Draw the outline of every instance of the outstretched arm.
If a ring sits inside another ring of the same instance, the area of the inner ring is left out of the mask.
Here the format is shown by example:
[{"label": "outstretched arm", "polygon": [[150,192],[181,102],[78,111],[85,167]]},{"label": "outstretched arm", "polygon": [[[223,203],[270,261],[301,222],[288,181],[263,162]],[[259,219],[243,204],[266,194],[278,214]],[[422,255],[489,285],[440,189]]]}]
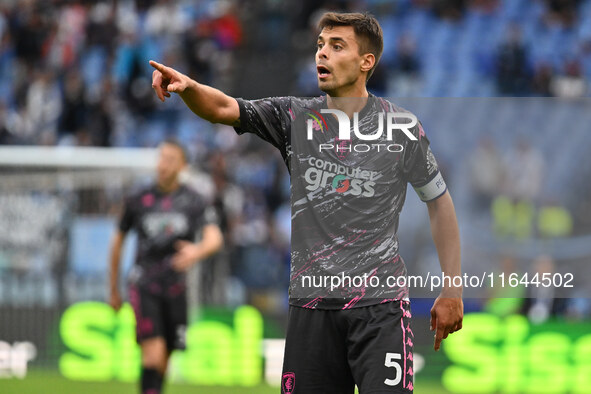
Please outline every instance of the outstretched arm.
[{"label": "outstretched arm", "polygon": [[201,84],[172,68],[163,65],[154,61],[150,61],[150,65],[155,68],[153,73],[152,86],[160,100],[164,101],[166,97],[170,97],[170,93],[177,93],[191,110],[200,117],[213,123],[220,123],[232,126],[239,126],[240,111],[237,101],[233,98],[216,89],[206,85]]},{"label": "outstretched arm", "polygon": [[[446,191],[444,195],[433,201],[427,203],[429,213],[432,236],[436,247],[442,271],[448,277],[461,276],[461,259],[459,231],[454,206],[450,194]],[[435,350],[439,349],[441,341],[450,334],[461,329],[462,325],[463,315],[462,288],[445,285],[442,289],[440,296],[436,299],[431,310],[431,316],[430,329],[436,331],[434,345]]]}]

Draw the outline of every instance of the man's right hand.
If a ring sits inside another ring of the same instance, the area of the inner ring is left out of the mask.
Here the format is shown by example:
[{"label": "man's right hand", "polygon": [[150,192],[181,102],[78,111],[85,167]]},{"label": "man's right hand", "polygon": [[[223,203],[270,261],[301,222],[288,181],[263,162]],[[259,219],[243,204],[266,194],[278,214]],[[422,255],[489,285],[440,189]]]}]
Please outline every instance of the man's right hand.
[{"label": "man's right hand", "polygon": [[122,300],[120,295],[118,291],[112,291],[110,295],[109,305],[116,311],[119,311],[122,305]]},{"label": "man's right hand", "polygon": [[172,93],[177,93],[192,112],[198,116],[212,123],[219,123],[232,126],[240,126],[240,110],[237,100],[212,87],[202,84],[171,68],[151,60],[150,65],[155,68],[153,73],[152,86],[160,100],[164,101],[166,97],[170,97]]},{"label": "man's right hand", "polygon": [[183,93],[187,88],[191,79],[185,75],[169,67],[163,65],[152,60],[149,61],[150,65],[155,68],[152,78],[152,87],[161,101],[165,101],[165,97],[171,97],[170,93],[173,92],[179,94]]}]

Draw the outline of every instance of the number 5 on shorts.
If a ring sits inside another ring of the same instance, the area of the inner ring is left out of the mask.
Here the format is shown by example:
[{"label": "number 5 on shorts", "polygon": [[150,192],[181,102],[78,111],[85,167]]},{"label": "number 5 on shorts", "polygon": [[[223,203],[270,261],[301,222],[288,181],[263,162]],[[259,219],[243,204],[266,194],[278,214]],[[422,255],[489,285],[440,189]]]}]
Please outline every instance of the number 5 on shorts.
[{"label": "number 5 on shorts", "polygon": [[395,386],[399,384],[401,380],[402,376],[402,369],[400,365],[396,360],[401,360],[401,353],[386,353],[385,362],[385,367],[394,367],[396,371],[396,375],[394,379],[385,379],[384,383],[389,386]]}]

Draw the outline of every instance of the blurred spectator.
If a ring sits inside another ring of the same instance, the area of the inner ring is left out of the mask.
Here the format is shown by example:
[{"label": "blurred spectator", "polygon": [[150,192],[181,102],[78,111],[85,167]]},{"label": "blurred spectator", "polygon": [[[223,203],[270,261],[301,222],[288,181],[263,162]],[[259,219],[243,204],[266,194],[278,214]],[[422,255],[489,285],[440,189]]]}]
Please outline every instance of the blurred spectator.
[{"label": "blurred spectator", "polygon": [[547,23],[558,23],[566,27],[570,27],[575,23],[577,14],[577,8],[581,0],[546,0],[547,6],[547,12],[545,16]]},{"label": "blurred spectator", "polygon": [[140,41],[133,41],[131,46],[125,48],[126,53],[122,55],[127,59],[127,68],[125,77],[124,96],[131,112],[137,117],[144,118],[153,112],[154,108],[153,94],[152,93],[150,75],[148,72],[146,64],[146,49]]},{"label": "blurred spectator", "polygon": [[394,92],[391,96],[412,97],[420,95],[420,65],[417,52],[416,43],[411,34],[406,34],[399,38],[398,47],[398,51],[395,58],[394,64],[396,71],[391,79],[390,91]]},{"label": "blurred spectator", "polygon": [[215,42],[211,36],[210,29],[210,25],[208,21],[196,22],[189,30],[184,41],[184,51],[186,54],[188,66],[189,67],[188,74],[198,81],[202,81],[206,83],[212,79],[212,66],[209,59],[215,55],[216,49]]},{"label": "blurred spectator", "polygon": [[87,19],[86,10],[83,5],[73,2],[63,6],[62,10],[56,10],[54,19],[48,36],[44,44],[43,50],[47,58],[47,65],[55,69],[66,69],[75,65],[81,49],[84,44],[86,19]]},{"label": "blurred spectator", "polygon": [[509,152],[504,158],[504,185],[499,191],[491,206],[491,210],[494,230],[497,236],[520,240],[530,239],[534,234],[536,211],[536,205],[543,185],[544,163],[540,152],[527,141],[522,138]]},{"label": "blurred spectator", "polygon": [[244,200],[244,195],[241,189],[231,182],[228,176],[228,172],[226,160],[223,154],[219,152],[214,152],[209,159],[209,172],[215,187],[215,192],[213,200],[213,205],[220,214],[220,228],[223,233],[227,243],[231,243],[231,238],[229,235],[233,232],[243,208]]},{"label": "blurred spectator", "polygon": [[510,25],[505,39],[501,44],[498,50],[497,57],[497,86],[500,93],[507,96],[521,96],[526,95],[529,83],[527,51],[523,40],[521,31],[517,25]]},{"label": "blurred spectator", "polygon": [[[542,323],[552,317],[562,316],[565,312],[566,306],[566,299],[562,298],[557,298],[556,288],[552,286],[528,286],[523,306],[521,311],[534,323]],[[552,258],[548,256],[543,255],[536,258],[532,264],[532,268],[528,271],[530,281],[534,275],[538,274],[538,278],[541,283],[544,277],[551,277],[556,272],[554,262]]]},{"label": "blurred spectator", "polygon": [[567,237],[573,234],[573,218],[569,211],[565,208],[557,201],[552,202],[554,203],[546,204],[540,208],[538,214],[538,228],[540,237],[544,238]]},{"label": "blurred spectator", "polygon": [[50,145],[55,144],[56,139],[57,123],[62,107],[62,102],[61,93],[59,89],[53,73],[48,70],[43,70],[35,74],[33,81],[27,93],[25,112],[25,117],[21,131],[23,137],[30,142],[35,144]]},{"label": "blurred spectator", "polygon": [[493,228],[496,236],[504,239],[521,241],[529,239],[534,235],[535,213],[536,215],[534,204],[528,200],[520,200],[516,201],[504,196],[500,196],[495,198],[491,206],[491,211],[493,222]]},{"label": "blurred spectator", "polygon": [[90,48],[95,47],[101,47],[109,52],[110,56],[116,45],[116,40],[119,34],[117,26],[115,22],[115,7],[105,2],[98,2],[91,7],[88,13],[88,20],[86,26],[86,41],[85,45]]},{"label": "blurred spectator", "polygon": [[502,187],[505,177],[504,167],[502,163],[502,157],[498,152],[493,140],[491,138],[484,136],[480,140],[476,149],[470,157],[468,162],[469,176],[475,211],[479,212],[488,211],[490,208],[492,200],[498,195]]},{"label": "blurred spectator", "polygon": [[534,71],[534,75],[532,81],[532,90],[534,95],[544,97],[548,97],[552,95],[550,86],[553,78],[554,73],[552,68],[549,64],[545,63],[541,63],[536,66]]},{"label": "blurred spectator", "polygon": [[432,0],[432,8],[435,15],[440,18],[454,22],[460,20],[465,12],[466,4],[466,0]]},{"label": "blurred spectator", "polygon": [[50,24],[52,13],[50,8],[44,15],[41,2],[29,1],[19,2],[19,6],[12,9],[12,15],[10,16],[11,36],[14,41],[15,56],[24,63],[25,67],[30,69],[37,65],[44,58],[43,53],[43,46],[48,37],[51,28]]},{"label": "blurred spectator", "polygon": [[212,27],[214,37],[220,49],[229,51],[234,50],[239,46],[242,40],[242,28],[239,20],[238,19],[238,9],[235,3],[230,1],[220,1],[215,4],[215,11],[213,12]]},{"label": "blurred spectator", "polygon": [[416,50],[416,44],[413,38],[409,35],[405,35],[400,38],[399,47],[398,58],[396,62],[398,70],[402,73],[410,77],[416,77],[420,70],[420,66],[417,55]]},{"label": "blurred spectator", "polygon": [[581,55],[581,64],[584,75],[587,81],[591,80],[591,37],[585,37],[580,44]]},{"label": "blurred spectator", "polygon": [[571,61],[566,64],[566,73],[563,75],[558,75],[553,78],[550,83],[550,90],[553,96],[565,98],[576,98],[584,96],[587,92],[587,83],[582,73],[580,64],[575,61]]},{"label": "blurred spectator", "polygon": [[567,305],[566,316],[570,319],[581,320],[588,319],[591,315],[591,300],[587,297],[584,296],[584,292],[577,292],[580,294],[575,294],[575,296],[567,300]]},{"label": "blurred spectator", "polygon": [[110,99],[114,92],[111,82],[108,79],[103,81],[100,92],[101,93],[89,100],[87,122],[87,128],[92,145],[106,147],[112,145],[112,137],[114,126],[114,114],[116,110],[116,102]]},{"label": "blurred spectator", "polygon": [[0,145],[7,144],[13,144],[13,137],[8,127],[8,116],[7,112],[6,107],[4,103],[0,102]]},{"label": "blurred spectator", "polygon": [[88,109],[86,103],[85,90],[81,76],[76,70],[72,70],[66,73],[63,90],[63,107],[60,121],[59,122],[59,131],[60,137],[69,139],[86,126],[87,114]]},{"label": "blurred spectator", "polygon": [[150,36],[156,37],[170,34],[172,35],[181,34],[188,28],[188,21],[185,14],[181,10],[182,5],[174,1],[164,0],[158,0],[153,5],[148,8],[145,18],[145,32]]},{"label": "blurred spectator", "polygon": [[374,70],[374,72],[371,77],[367,82],[367,89],[373,94],[377,96],[382,96],[386,95],[386,91],[388,72],[384,65],[379,64]]},{"label": "blurred spectator", "polygon": [[544,168],[544,162],[540,152],[527,141],[521,138],[505,158],[506,173],[505,184],[506,191],[509,197],[516,201],[526,201],[533,202],[538,197],[542,187]]}]

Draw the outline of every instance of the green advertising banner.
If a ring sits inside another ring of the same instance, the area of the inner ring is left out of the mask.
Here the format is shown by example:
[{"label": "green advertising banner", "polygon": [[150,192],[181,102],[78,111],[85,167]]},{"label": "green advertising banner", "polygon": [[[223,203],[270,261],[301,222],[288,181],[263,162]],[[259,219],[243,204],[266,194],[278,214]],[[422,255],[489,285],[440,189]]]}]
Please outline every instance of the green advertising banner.
[{"label": "green advertising banner", "polygon": [[[59,329],[61,338],[67,349],[59,360],[59,369],[62,375],[73,380],[103,381],[116,380],[127,382],[135,381],[139,378],[140,366],[140,351],[135,339],[135,320],[132,308],[127,304],[116,314],[109,305],[98,302],[82,302],[69,307],[62,316]],[[187,332],[187,350],[173,353],[171,371],[180,380],[199,385],[230,385],[251,386],[259,384],[263,378],[262,363],[263,318],[257,310],[250,306],[242,306],[233,311],[233,320],[231,324],[220,321],[204,319],[189,325]]]},{"label": "green advertising banner", "polygon": [[[565,392],[588,393],[591,386],[591,324],[584,322],[553,321],[534,325],[523,316],[516,315],[503,318],[487,313],[466,314],[462,331],[449,336],[444,342],[443,352],[435,353],[428,347],[427,338],[416,347],[424,361],[416,372],[419,381],[439,381],[444,388],[453,393],[561,393]],[[200,319],[189,326],[187,333],[187,350],[173,353],[170,370],[171,380],[198,385],[239,386],[251,387],[262,383],[265,376],[263,364],[275,363],[280,373],[280,360],[264,360],[270,355],[264,352],[264,319],[258,310],[250,306],[242,306],[234,310],[204,310]],[[135,322],[132,308],[127,303],[117,314],[106,304],[97,302],[83,302],[70,306],[60,319],[59,334],[66,348],[59,358],[59,370],[64,377],[73,380],[134,382],[139,378],[140,352],[135,340]],[[417,326],[424,322],[417,318]]]},{"label": "green advertising banner", "polygon": [[445,354],[451,363],[443,372],[441,379],[443,386],[451,392],[460,393],[562,393],[566,392],[589,393],[591,389],[591,324],[584,322],[553,321],[540,324],[532,324],[524,316],[516,315],[503,318],[490,314],[474,313],[465,316],[462,330],[446,339],[443,347]]}]

